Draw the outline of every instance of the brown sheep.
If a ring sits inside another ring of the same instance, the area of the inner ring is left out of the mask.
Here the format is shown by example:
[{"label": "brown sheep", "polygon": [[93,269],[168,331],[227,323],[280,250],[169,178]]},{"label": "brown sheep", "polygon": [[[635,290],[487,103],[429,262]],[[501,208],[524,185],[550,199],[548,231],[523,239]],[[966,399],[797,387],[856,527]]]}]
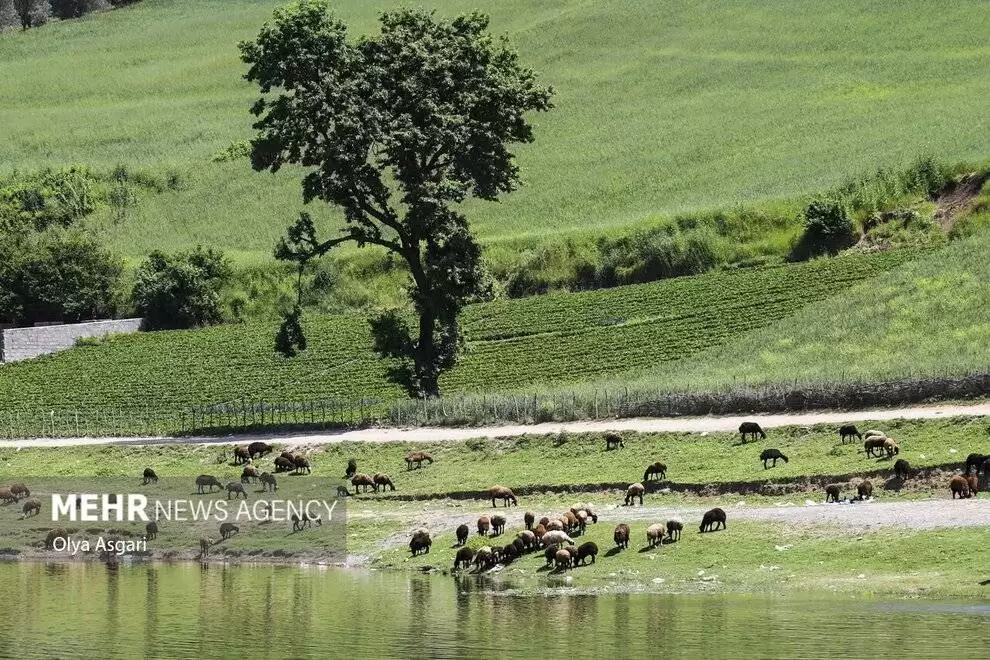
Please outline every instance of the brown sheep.
[{"label": "brown sheep", "polygon": [[531,512],[526,512],[524,515],[524,522],[526,530],[530,530],[534,527],[535,517]]},{"label": "brown sheep", "polygon": [[506,519],[500,515],[496,515],[491,518],[492,530],[492,535],[497,536],[503,534],[505,529]]},{"label": "brown sheep", "polygon": [[863,445],[864,451],[869,457],[874,457],[874,452],[876,452],[876,457],[882,456],[882,452],[887,438],[884,436],[876,436],[872,437],[869,437],[865,440]]},{"label": "brown sheep", "polygon": [[662,480],[666,478],[666,465],[662,462],[658,461],[648,466],[647,467],[643,477],[644,482],[649,481],[655,478],[659,480]]},{"label": "brown sheep", "polygon": [[535,527],[532,531],[537,540],[543,539],[542,537],[548,530],[544,525],[540,524]]},{"label": "brown sheep", "polygon": [[539,544],[540,537],[539,539],[534,531],[530,530],[525,530],[520,532],[517,538],[523,545],[527,549],[536,548]]},{"label": "brown sheep", "polygon": [[293,524],[293,531],[300,531],[306,527],[312,528],[312,524],[314,521],[317,525],[322,526],[322,520],[321,516],[311,516],[304,511],[300,514],[293,513],[290,518]]},{"label": "brown sheep", "polygon": [[238,533],[239,533],[239,527],[233,523],[229,522],[220,523],[219,530],[221,538],[225,540]]},{"label": "brown sheep", "polygon": [[25,484],[21,483],[17,483],[10,486],[10,491],[14,494],[18,501],[23,498],[30,497],[31,493]]},{"label": "brown sheep", "polygon": [[618,524],[614,531],[613,538],[616,545],[619,549],[623,549],[628,548],[630,533],[630,527],[626,524]]},{"label": "brown sheep", "polygon": [[744,422],[738,426],[742,444],[746,442],[746,436],[749,434],[754,441],[759,434],[762,439],[766,439],[767,435],[758,423],[754,422]]},{"label": "brown sheep", "polygon": [[158,477],[156,473],[152,468],[149,467],[144,469],[143,474],[143,485],[147,485],[153,483],[158,483]]},{"label": "brown sheep", "polygon": [[956,499],[957,495],[961,499],[967,498],[970,496],[969,485],[967,479],[959,474],[951,478],[950,483],[950,489],[952,494],[952,498]]},{"label": "brown sheep", "polygon": [[978,480],[976,476],[967,476],[967,482],[969,489],[970,496],[973,497],[977,496],[978,492]]},{"label": "brown sheep", "polygon": [[432,543],[432,539],[427,529],[420,529],[415,531],[410,541],[409,546],[413,556],[429,553]]},{"label": "brown sheep", "polygon": [[492,501],[492,508],[496,507],[496,500],[499,499],[503,500],[504,506],[508,507],[510,505],[518,505],[517,499],[512,490],[504,486],[497,485],[490,488],[488,492],[488,496]]},{"label": "brown sheep", "polygon": [[417,469],[421,468],[424,460],[430,464],[431,464],[435,461],[430,454],[420,451],[415,451],[405,455],[405,460],[407,464],[407,470],[411,470],[414,463],[415,463]]},{"label": "brown sheep", "polygon": [[894,440],[890,438],[885,438],[883,448],[886,453],[888,458],[892,458],[894,455],[899,454],[899,448],[898,444]]},{"label": "brown sheep", "polygon": [[632,505],[638,496],[640,505],[643,505],[643,499],[645,492],[645,487],[639,483],[634,483],[627,488],[624,505]]},{"label": "brown sheep", "polygon": [[477,534],[484,536],[488,535],[490,529],[491,523],[489,516],[480,516],[477,521]]},{"label": "brown sheep", "polygon": [[548,528],[550,520],[549,517],[545,516],[540,519],[538,524],[544,527],[545,529]]},{"label": "brown sheep", "polygon": [[377,492],[378,487],[371,476],[363,473],[356,473],[351,479],[351,483],[355,489],[355,495],[359,492],[361,487],[364,487],[364,493],[370,488]]},{"label": "brown sheep", "polygon": [[246,484],[253,480],[256,481],[260,478],[262,473],[260,469],[253,465],[246,465],[243,469],[241,476],[241,483]]},{"label": "brown sheep", "polygon": [[56,539],[68,539],[69,535],[68,531],[63,528],[57,528],[50,530],[45,539],[45,549],[54,550],[54,543]]},{"label": "brown sheep", "polygon": [[723,509],[715,507],[704,514],[700,528],[701,533],[718,530],[721,525],[721,529],[726,529],[726,515]]},{"label": "brown sheep", "polygon": [[857,485],[858,498],[860,501],[872,498],[873,486],[869,480],[866,480]]},{"label": "brown sheep", "polygon": [[679,540],[683,526],[683,521],[678,517],[672,517],[666,521],[666,525],[668,540],[672,541]]},{"label": "brown sheep", "polygon": [[297,454],[293,459],[293,471],[297,474],[305,472],[307,474],[311,474],[311,464],[308,458]]},{"label": "brown sheep", "polygon": [[156,521],[151,521],[146,524],[146,540],[156,540],[159,530],[158,525]]},{"label": "brown sheep", "polygon": [[830,484],[825,487],[826,497],[826,503],[833,502],[838,503],[841,493],[841,488],[839,484]]},{"label": "brown sheep", "polygon": [[582,543],[577,549],[577,554],[574,563],[575,566],[579,564],[583,566],[587,558],[590,557],[593,565],[596,561],[596,557],[598,553],[598,546],[593,542],[589,542]]},{"label": "brown sheep", "polygon": [[571,511],[566,511],[561,520],[564,525],[564,529],[570,533],[579,528],[580,526],[580,519]]},{"label": "brown sheep", "polygon": [[39,515],[41,511],[41,501],[36,498],[28,498],[25,502],[22,508],[22,514],[21,519],[27,518],[31,515]]},{"label": "brown sheep", "polygon": [[561,520],[556,519],[550,521],[546,527],[547,531],[564,531],[565,526]]},{"label": "brown sheep", "polygon": [[243,445],[234,447],[234,465],[246,464],[251,461],[251,457],[248,445]]},{"label": "brown sheep", "polygon": [[275,473],[286,472],[293,472],[296,468],[294,459],[291,459],[284,456],[279,456],[274,459]]},{"label": "brown sheep", "polygon": [[555,552],[555,562],[557,571],[558,570],[570,569],[572,560],[570,552],[566,549],[562,548]]},{"label": "brown sheep", "polygon": [[[262,472],[258,478],[262,484],[265,491],[277,492],[277,479],[271,474],[267,472]],[[344,488],[344,493],[348,494],[346,488]]]},{"label": "brown sheep", "polygon": [[253,459],[262,456],[266,455],[274,451],[274,446],[264,442],[259,441],[255,442],[252,442],[248,447],[249,456]]},{"label": "brown sheep", "polygon": [[376,473],[373,477],[374,484],[383,490],[389,490],[394,491],[396,490],[394,484],[387,473]]},{"label": "brown sheep", "polygon": [[209,492],[213,492],[214,485],[219,490],[223,489],[222,483],[215,477],[211,475],[199,475],[196,479],[197,493],[201,494],[205,493],[207,488],[209,488]]},{"label": "brown sheep", "polygon": [[577,529],[578,533],[583,534],[586,532],[588,515],[586,511],[580,509],[577,513],[577,520],[578,518]]},{"label": "brown sheep", "polygon": [[471,566],[474,556],[474,552],[472,548],[468,547],[461,547],[456,554],[453,568],[456,570],[462,568],[468,568]]},{"label": "brown sheep", "polygon": [[17,496],[11,491],[10,487],[0,487],[0,500],[4,503],[8,503],[17,502],[18,500]]},{"label": "brown sheep", "polygon": [[552,566],[554,562],[556,555],[557,550],[557,546],[548,546],[544,552],[546,566]]},{"label": "brown sheep", "polygon": [[660,524],[653,524],[648,527],[646,531],[646,535],[648,547],[652,548],[662,544],[664,535],[664,525]]},{"label": "brown sheep", "polygon": [[455,531],[457,541],[457,545],[461,546],[465,545],[468,539],[469,535],[469,527],[465,524],[461,524]]},{"label": "brown sheep", "polygon": [[608,432],[603,435],[606,445],[606,451],[614,450],[624,446],[622,438],[619,434],[612,432]]}]

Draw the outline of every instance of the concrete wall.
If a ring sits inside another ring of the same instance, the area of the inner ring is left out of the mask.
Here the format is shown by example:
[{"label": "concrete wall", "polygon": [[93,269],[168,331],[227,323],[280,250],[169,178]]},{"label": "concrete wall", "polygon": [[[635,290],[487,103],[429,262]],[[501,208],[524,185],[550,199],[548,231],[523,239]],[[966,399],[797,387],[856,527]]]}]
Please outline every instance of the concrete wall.
[{"label": "concrete wall", "polygon": [[100,337],[108,334],[136,332],[140,328],[141,318],[131,319],[86,322],[82,323],[6,329],[2,330],[2,342],[0,342],[0,362],[14,362],[56,352],[73,347],[77,339],[85,337]]}]

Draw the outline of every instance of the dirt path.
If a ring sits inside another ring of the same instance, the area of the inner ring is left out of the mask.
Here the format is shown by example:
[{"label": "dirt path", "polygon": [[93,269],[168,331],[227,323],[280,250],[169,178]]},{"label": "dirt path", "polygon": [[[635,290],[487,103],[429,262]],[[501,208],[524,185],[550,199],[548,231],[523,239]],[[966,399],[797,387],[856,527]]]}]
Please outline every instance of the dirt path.
[{"label": "dirt path", "polygon": [[346,431],[291,435],[255,434],[215,437],[67,438],[37,438],[0,441],[0,447],[65,446],[112,444],[137,445],[218,443],[223,444],[243,443],[257,440],[276,441],[285,445],[304,444],[310,445],[343,442],[431,442],[454,441],[484,437],[489,438],[535,434],[546,434],[564,431],[574,433],[630,430],[644,432],[734,432],[742,421],[758,421],[764,429],[790,425],[838,424],[868,420],[883,421],[898,419],[933,419],[956,416],[990,416],[990,402],[967,405],[948,405],[839,412],[814,412],[794,414],[760,414],[719,417],[638,418],[556,423],[457,428],[412,427],[406,428],[376,428]]}]

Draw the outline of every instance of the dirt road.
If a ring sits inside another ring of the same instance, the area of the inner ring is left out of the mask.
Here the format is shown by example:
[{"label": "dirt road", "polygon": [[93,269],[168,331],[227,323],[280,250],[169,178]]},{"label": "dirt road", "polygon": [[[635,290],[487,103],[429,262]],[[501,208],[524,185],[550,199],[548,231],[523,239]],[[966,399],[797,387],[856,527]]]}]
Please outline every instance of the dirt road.
[{"label": "dirt road", "polygon": [[459,428],[414,427],[406,428],[375,428],[349,431],[288,435],[261,434],[215,437],[69,438],[35,438],[0,441],[0,447],[61,446],[112,444],[134,445],[219,443],[234,444],[256,440],[277,441],[283,444],[321,444],[341,442],[432,442],[453,441],[484,437],[488,438],[562,432],[601,432],[606,430],[652,432],[734,432],[742,421],[757,420],[764,428],[791,425],[837,424],[866,421],[885,421],[895,419],[931,419],[956,416],[990,416],[990,402],[968,405],[946,405],[844,412],[815,412],[792,414],[756,414],[743,416],[656,418],[637,418],[556,423]]}]

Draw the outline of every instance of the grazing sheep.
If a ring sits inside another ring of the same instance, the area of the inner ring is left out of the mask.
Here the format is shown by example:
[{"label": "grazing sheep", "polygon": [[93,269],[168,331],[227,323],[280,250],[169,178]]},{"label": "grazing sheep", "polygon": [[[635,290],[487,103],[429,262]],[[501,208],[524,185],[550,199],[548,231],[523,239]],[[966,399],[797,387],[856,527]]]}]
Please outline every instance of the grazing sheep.
[{"label": "grazing sheep", "polygon": [[587,518],[590,518],[593,523],[598,523],[598,516],[594,512],[590,506],[591,505],[583,504],[581,505],[576,505],[570,509],[580,516],[579,512],[582,511],[586,514]]},{"label": "grazing sheep", "polygon": [[873,486],[869,480],[865,480],[857,485],[857,496],[860,501],[872,498]]},{"label": "grazing sheep", "polygon": [[503,564],[509,564],[520,556],[520,551],[515,544],[507,544],[500,550],[500,556]]},{"label": "grazing sheep", "polygon": [[652,548],[662,544],[664,535],[664,525],[660,524],[654,524],[647,527],[646,534],[648,547]]},{"label": "grazing sheep", "polygon": [[[275,476],[267,472],[262,472],[258,478],[263,486],[263,490],[267,491],[276,492],[277,490],[277,480]],[[346,488],[344,488],[344,493],[347,494]]]},{"label": "grazing sheep", "polygon": [[912,471],[910,464],[906,459],[898,459],[893,466],[895,476],[904,481],[909,477]]},{"label": "grazing sheep", "polygon": [[505,529],[506,520],[502,515],[496,515],[491,518],[492,531],[492,535],[497,536],[503,534]]},{"label": "grazing sheep", "polygon": [[246,464],[252,461],[248,445],[242,445],[234,448],[234,465]]},{"label": "grazing sheep", "polygon": [[474,559],[474,563],[478,571],[489,569],[494,564],[492,547],[484,546],[477,550]]},{"label": "grazing sheep", "polygon": [[969,475],[972,469],[975,467],[978,473],[980,466],[990,458],[990,455],[986,455],[977,453],[970,453],[966,460],[964,474]]},{"label": "grazing sheep", "polygon": [[503,504],[507,507],[510,505],[518,505],[517,499],[512,490],[504,486],[499,485],[495,485],[488,490],[488,496],[492,501],[492,508],[496,507],[496,500],[499,499],[503,500]]},{"label": "grazing sheep", "polygon": [[468,568],[471,566],[474,556],[474,552],[472,548],[468,547],[462,547],[456,552],[453,569],[457,570],[461,568]]},{"label": "grazing sheep", "polygon": [[630,529],[628,525],[623,523],[616,526],[613,536],[614,541],[616,546],[620,549],[628,548],[630,533]]},{"label": "grazing sheep", "polygon": [[455,532],[457,541],[457,545],[461,546],[465,545],[468,539],[469,535],[469,528],[467,524],[462,524],[457,527]]},{"label": "grazing sheep", "polygon": [[755,441],[757,434],[764,440],[767,436],[765,432],[757,422],[743,422],[739,427],[739,431],[741,439],[741,442],[746,443],[746,436],[749,435]]},{"label": "grazing sheep", "polygon": [[530,512],[526,512],[524,515],[524,522],[526,530],[530,530],[534,527],[535,516]]},{"label": "grazing sheep", "polygon": [[708,532],[718,530],[720,525],[722,529],[726,529],[726,515],[723,509],[716,507],[706,512],[703,517],[700,527],[700,532]]},{"label": "grazing sheep", "polygon": [[21,520],[32,515],[38,515],[41,511],[41,501],[36,498],[28,498],[25,502],[22,508],[22,513]]},{"label": "grazing sheep", "polygon": [[584,534],[586,531],[588,515],[585,510],[581,510],[576,513],[578,520],[577,529],[580,534]]},{"label": "grazing sheep", "polygon": [[899,454],[899,447],[896,442],[890,438],[885,438],[883,448],[886,453],[888,458],[892,458],[894,455]]},{"label": "grazing sheep", "polygon": [[231,499],[231,494],[235,498],[242,497],[247,500],[247,495],[242,483],[238,482],[232,482],[227,484],[226,488],[227,496],[227,500]]},{"label": "grazing sheep", "polygon": [[886,436],[880,437],[873,436],[875,437],[867,437],[863,445],[864,452],[870,457],[874,457],[874,453],[876,450],[876,457],[881,457],[884,446],[887,439]]},{"label": "grazing sheep", "polygon": [[574,561],[575,566],[579,564],[583,566],[587,558],[590,557],[593,565],[596,561],[596,557],[598,553],[598,546],[593,542],[589,541],[581,544],[577,549],[577,555]]},{"label": "grazing sheep", "polygon": [[538,524],[542,526],[547,529],[549,528],[549,524],[550,520],[549,517],[545,516],[540,519],[540,520]]},{"label": "grazing sheep", "polygon": [[863,436],[858,430],[855,425],[848,424],[840,427],[839,429],[840,441],[845,444],[847,438],[855,437],[860,440],[862,440]]},{"label": "grazing sheep", "polygon": [[516,538],[523,544],[524,548],[531,549],[538,547],[539,541],[540,539],[534,531],[530,530],[523,530]]},{"label": "grazing sheep", "polygon": [[275,473],[286,472],[290,472],[296,470],[294,460],[283,456],[279,456],[274,459]]},{"label": "grazing sheep", "polygon": [[678,517],[672,517],[666,521],[666,526],[668,539],[671,541],[679,540],[683,526],[683,521]]},{"label": "grazing sheep", "polygon": [[337,485],[336,492],[337,496],[343,497],[347,497],[351,495],[351,494],[345,485]]},{"label": "grazing sheep", "polygon": [[833,502],[838,503],[841,493],[841,488],[839,484],[830,484],[825,487],[826,497],[826,503]]},{"label": "grazing sheep", "polygon": [[547,531],[564,531],[565,525],[561,520],[550,520],[546,527]]},{"label": "grazing sheep", "polygon": [[541,541],[545,546],[558,545],[562,545],[565,543],[571,545],[575,544],[574,540],[563,531],[549,531],[541,537]]},{"label": "grazing sheep", "polygon": [[639,483],[634,483],[627,488],[624,505],[632,505],[638,496],[640,505],[643,505],[643,499],[645,492],[645,487]]},{"label": "grazing sheep", "polygon": [[414,532],[409,544],[410,550],[413,556],[429,553],[432,544],[432,540],[428,530],[420,528]]},{"label": "grazing sheep", "polygon": [[557,546],[549,546],[544,550],[545,562],[546,566],[551,566],[554,562],[556,555],[557,550]]},{"label": "grazing sheep", "polygon": [[394,484],[387,473],[377,473],[373,476],[373,480],[376,486],[381,489],[394,491],[396,490]]},{"label": "grazing sheep", "polygon": [[480,516],[477,521],[477,533],[483,536],[487,536],[489,532],[491,524],[490,518],[487,516]]},{"label": "grazing sheep", "polygon": [[254,459],[268,454],[274,451],[274,447],[268,443],[257,441],[259,442],[252,442],[248,447],[248,451],[250,458]]},{"label": "grazing sheep", "polygon": [[243,468],[240,480],[242,484],[246,484],[253,480],[256,481],[260,479],[262,473],[260,469],[253,465],[247,465]]},{"label": "grazing sheep", "polygon": [[158,525],[156,521],[151,521],[146,524],[146,540],[156,540],[159,530]]},{"label": "grazing sheep", "polygon": [[158,482],[158,477],[154,470],[150,467],[144,469],[143,474],[143,484],[146,485]]},{"label": "grazing sheep", "polygon": [[215,477],[211,475],[200,475],[196,478],[197,494],[203,494],[206,488],[209,487],[209,492],[213,492],[214,485],[218,490],[223,490],[223,484]]},{"label": "grazing sheep", "polygon": [[54,550],[54,543],[56,539],[68,539],[69,535],[68,531],[61,527],[50,530],[46,536],[45,543],[45,549]]},{"label": "grazing sheep", "polygon": [[779,449],[773,448],[769,448],[762,451],[760,455],[760,459],[763,463],[764,469],[768,469],[767,465],[768,461],[773,461],[772,467],[776,467],[777,461],[782,460],[786,463],[788,462],[788,458]]},{"label": "grazing sheep", "polygon": [[969,493],[971,497],[976,497],[979,491],[978,486],[978,480],[976,476],[969,476],[966,478],[969,489]]},{"label": "grazing sheep", "polygon": [[352,478],[357,472],[357,468],[356,459],[352,458],[348,461],[345,473],[345,478],[348,479]]},{"label": "grazing sheep", "polygon": [[568,533],[572,533],[580,528],[580,519],[571,511],[566,511],[560,521],[564,524],[564,528]]},{"label": "grazing sheep", "polygon": [[527,543],[523,538],[517,537],[512,541],[512,545],[516,547],[518,556],[520,556],[526,552],[530,546]]},{"label": "grazing sheep", "polygon": [[296,474],[301,473],[311,474],[311,464],[308,458],[297,454],[293,459],[293,470]]},{"label": "grazing sheep", "polygon": [[417,469],[421,468],[424,460],[431,464],[435,461],[430,454],[420,451],[415,451],[406,455],[405,460],[407,464],[407,470],[411,470],[414,463],[415,463]]},{"label": "grazing sheep", "polygon": [[866,431],[863,435],[863,439],[868,439],[872,437],[882,437],[880,438],[886,437],[886,433],[880,430],[872,429]]},{"label": "grazing sheep", "polygon": [[210,547],[214,544],[214,540],[211,538],[202,537],[199,542],[200,548],[200,557],[204,558],[208,556]]},{"label": "grazing sheep", "polygon": [[563,570],[571,568],[571,555],[568,550],[561,548],[555,552],[555,564],[557,570]]},{"label": "grazing sheep", "polygon": [[950,484],[950,488],[952,495],[952,499],[956,499],[957,495],[961,499],[967,498],[970,496],[969,485],[966,477],[959,475],[951,477]]},{"label": "grazing sheep", "polygon": [[22,483],[16,483],[10,486],[10,490],[14,495],[17,501],[24,498],[30,497],[31,493],[27,486]]},{"label": "grazing sheep", "polygon": [[365,493],[370,488],[377,492],[378,488],[372,477],[363,473],[355,473],[351,479],[351,483],[355,489],[355,494],[359,493],[359,488],[363,487]]},{"label": "grazing sheep", "polygon": [[614,450],[624,446],[623,440],[619,434],[612,432],[608,432],[603,435],[606,445],[606,451]]},{"label": "grazing sheep", "polygon": [[322,520],[321,516],[310,516],[307,512],[302,512],[301,515],[293,513],[290,519],[293,524],[293,531],[300,531],[306,527],[312,527],[313,522],[322,527]]},{"label": "grazing sheep", "polygon": [[219,530],[222,539],[226,540],[227,539],[235,534],[239,533],[239,527],[233,523],[228,522],[220,523]]},{"label": "grazing sheep", "polygon": [[662,462],[659,461],[652,464],[647,467],[643,477],[644,482],[649,481],[655,477],[659,480],[662,480],[666,478],[666,465]]},{"label": "grazing sheep", "polygon": [[532,531],[534,536],[538,541],[542,539],[542,536],[546,534],[547,528],[542,525],[537,525]]}]

